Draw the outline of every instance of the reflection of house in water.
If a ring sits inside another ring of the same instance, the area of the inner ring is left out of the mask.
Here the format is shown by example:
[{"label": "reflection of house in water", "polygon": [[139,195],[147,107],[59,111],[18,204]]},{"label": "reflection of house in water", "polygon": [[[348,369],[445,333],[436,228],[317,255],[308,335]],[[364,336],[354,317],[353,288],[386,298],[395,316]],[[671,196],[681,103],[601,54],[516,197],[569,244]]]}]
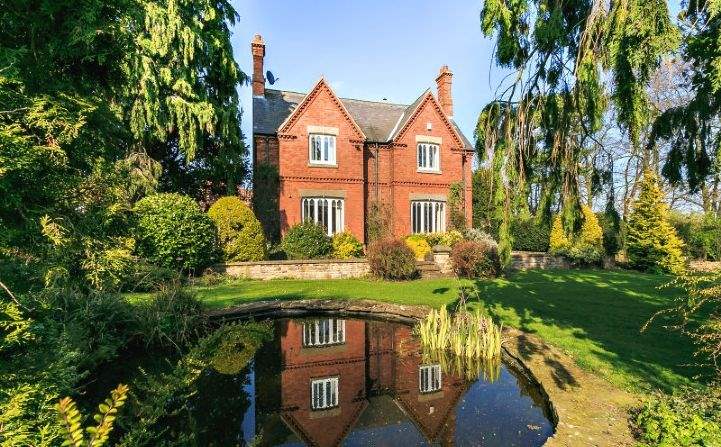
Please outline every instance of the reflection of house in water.
[{"label": "reflection of house in water", "polygon": [[352,431],[361,439],[371,439],[374,430],[385,430],[380,438],[389,445],[394,445],[393,426],[413,425],[417,436],[422,436],[426,442],[449,444],[453,442],[456,404],[469,385],[466,381],[441,371],[437,365],[423,365],[417,341],[413,338],[409,327],[378,322],[321,318],[301,321],[283,321],[278,327],[273,349],[281,352],[260,353],[256,357],[257,402],[259,413],[257,423],[258,433],[262,433],[264,443],[281,444],[301,441],[307,445],[332,446],[340,444]]}]

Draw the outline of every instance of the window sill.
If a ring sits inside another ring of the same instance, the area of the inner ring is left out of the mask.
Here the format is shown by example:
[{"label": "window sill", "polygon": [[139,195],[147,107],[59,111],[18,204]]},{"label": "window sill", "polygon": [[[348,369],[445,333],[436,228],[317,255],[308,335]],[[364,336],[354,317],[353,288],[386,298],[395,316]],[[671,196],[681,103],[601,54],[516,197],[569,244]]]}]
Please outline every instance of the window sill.
[{"label": "window sill", "polygon": [[311,163],[313,162],[307,164],[308,167],[327,168],[338,168],[338,164],[333,164],[315,163]]},{"label": "window sill", "polygon": [[440,170],[426,169],[419,169],[421,168],[417,169],[417,173],[432,174],[442,174],[442,171]]}]

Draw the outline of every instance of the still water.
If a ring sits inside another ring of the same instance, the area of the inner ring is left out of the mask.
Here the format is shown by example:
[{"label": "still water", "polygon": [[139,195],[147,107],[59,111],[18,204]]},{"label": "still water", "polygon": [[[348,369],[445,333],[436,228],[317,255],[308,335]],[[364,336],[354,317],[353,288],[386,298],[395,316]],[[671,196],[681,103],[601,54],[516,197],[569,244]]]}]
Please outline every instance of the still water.
[{"label": "still water", "polygon": [[259,348],[251,362],[240,371],[209,368],[200,376],[192,410],[199,440],[205,445],[331,446],[413,446],[436,445],[474,446],[541,446],[553,432],[546,405],[535,388],[527,384],[523,376],[512,367],[499,362],[494,367],[470,375],[442,362],[434,363],[421,353],[419,343],[409,326],[383,321],[321,317],[297,319],[280,319],[272,322],[273,337]]}]

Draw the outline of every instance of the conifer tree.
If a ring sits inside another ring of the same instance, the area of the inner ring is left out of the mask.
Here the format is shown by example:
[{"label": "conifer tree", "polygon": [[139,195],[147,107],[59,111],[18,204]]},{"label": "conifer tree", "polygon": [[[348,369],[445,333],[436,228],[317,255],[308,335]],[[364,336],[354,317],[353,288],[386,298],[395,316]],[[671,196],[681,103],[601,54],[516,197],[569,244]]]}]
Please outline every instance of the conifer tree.
[{"label": "conifer tree", "polygon": [[570,242],[565,233],[560,215],[556,215],[553,221],[549,241],[549,252],[554,255],[565,255],[570,247]]},{"label": "conifer tree", "polygon": [[569,252],[569,256],[574,262],[582,264],[595,264],[599,262],[603,255],[603,231],[594,212],[586,205],[582,205],[581,209],[583,217],[582,225],[579,234],[574,238],[573,245]]},{"label": "conifer tree", "polygon": [[664,195],[659,185],[658,176],[652,171],[646,170],[640,185],[640,194],[635,202],[628,222],[627,235],[627,253],[630,265],[634,268],[644,271],[656,271],[677,272],[684,267],[683,243],[669,222],[668,217],[669,210],[664,200]]},{"label": "conifer tree", "polygon": [[586,244],[602,250],[603,238],[603,231],[594,212],[593,212],[589,206],[583,205],[581,209],[583,216],[583,221],[579,237],[578,242],[582,244]]}]

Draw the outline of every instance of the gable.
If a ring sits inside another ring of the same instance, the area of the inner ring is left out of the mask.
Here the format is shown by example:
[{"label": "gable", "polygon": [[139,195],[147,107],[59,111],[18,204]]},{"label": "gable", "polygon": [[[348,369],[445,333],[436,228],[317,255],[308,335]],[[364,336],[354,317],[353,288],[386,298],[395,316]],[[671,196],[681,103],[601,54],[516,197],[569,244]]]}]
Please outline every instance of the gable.
[{"label": "gable", "polygon": [[321,78],[314,87],[303,99],[278,128],[278,134],[287,133],[301,117],[307,111],[312,108],[313,104],[318,100],[322,98],[327,98],[334,104],[345,119],[355,131],[357,137],[362,140],[366,140],[366,135],[348,111],[345,106],[330,87],[323,77]]},{"label": "gable", "polygon": [[420,115],[428,108],[432,108],[439,119],[452,136],[454,142],[459,150],[466,150],[466,144],[455,125],[449,120],[432,94],[428,90],[411,105],[399,124],[395,132],[390,138],[394,143],[403,138],[408,129],[415,123]]}]

